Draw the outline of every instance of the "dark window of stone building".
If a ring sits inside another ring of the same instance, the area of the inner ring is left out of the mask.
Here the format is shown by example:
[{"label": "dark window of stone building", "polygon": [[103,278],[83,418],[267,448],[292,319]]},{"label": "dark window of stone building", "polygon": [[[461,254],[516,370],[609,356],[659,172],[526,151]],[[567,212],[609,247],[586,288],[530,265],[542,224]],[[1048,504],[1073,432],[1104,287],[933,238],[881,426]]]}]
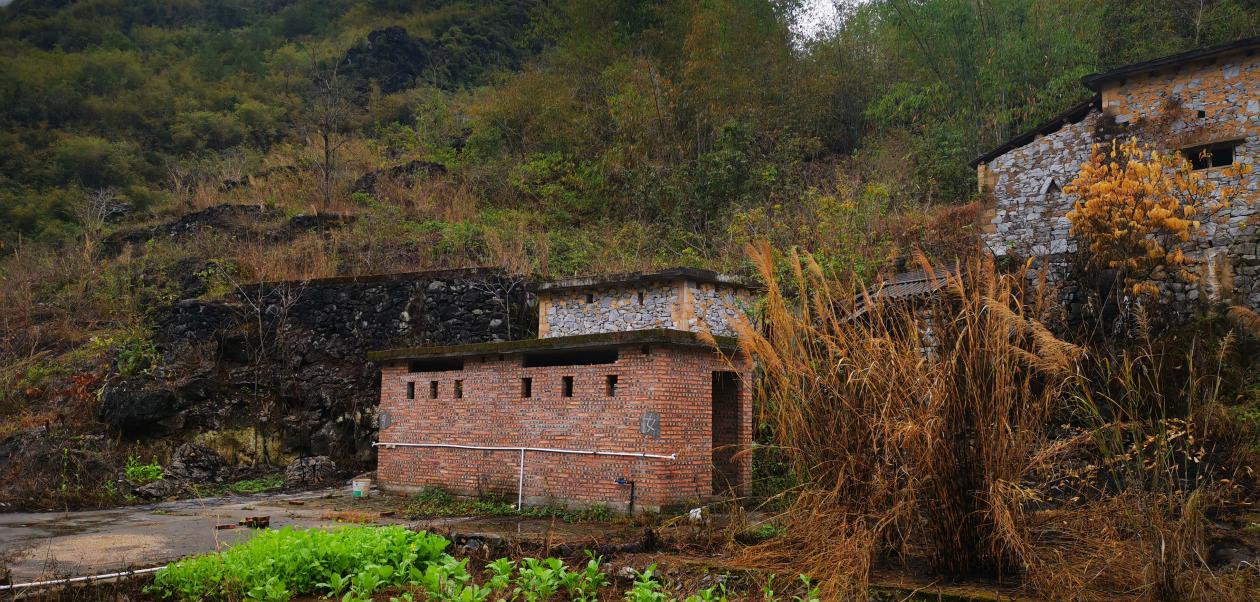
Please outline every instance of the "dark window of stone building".
[{"label": "dark window of stone building", "polygon": [[640,291],[637,294],[637,298],[639,306],[644,304],[645,297],[644,292]]},{"label": "dark window of stone building", "polygon": [[415,400],[415,382],[407,382],[407,399],[411,400]]},{"label": "dark window of stone building", "polygon": [[586,296],[586,304],[590,304],[594,302],[594,295],[591,293],[587,293]]},{"label": "dark window of stone building", "polygon": [[606,380],[606,395],[610,397],[615,397],[616,393],[618,381],[618,375],[607,375]]},{"label": "dark window of stone building", "polygon": [[455,380],[453,387],[453,396],[458,399],[463,397],[463,380]]},{"label": "dark window of stone building", "polygon": [[1183,155],[1190,163],[1194,170],[1199,170],[1230,165],[1234,163],[1235,149],[1239,142],[1235,141],[1225,142],[1188,148],[1181,151]]},{"label": "dark window of stone building", "polygon": [[1206,118],[1206,111],[1204,110],[1198,110],[1197,113],[1197,117],[1200,118]]},{"label": "dark window of stone building", "polygon": [[429,386],[429,396],[432,400],[438,398],[438,381],[430,381]]},{"label": "dark window of stone building", "polygon": [[521,379],[521,398],[528,398],[532,397],[532,378],[526,377]]},{"label": "dark window of stone building", "polygon": [[564,376],[562,379],[562,397],[572,397],[574,390],[574,376]]}]

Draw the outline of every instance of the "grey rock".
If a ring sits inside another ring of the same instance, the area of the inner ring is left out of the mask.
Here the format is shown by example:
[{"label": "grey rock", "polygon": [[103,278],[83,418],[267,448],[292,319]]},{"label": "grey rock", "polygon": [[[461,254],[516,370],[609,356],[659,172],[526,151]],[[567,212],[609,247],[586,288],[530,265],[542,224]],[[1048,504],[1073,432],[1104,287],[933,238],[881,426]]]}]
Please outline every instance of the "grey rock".
[{"label": "grey rock", "polygon": [[327,456],[315,456],[296,459],[286,467],[284,479],[285,487],[292,488],[320,486],[329,484],[336,478],[337,470],[336,464]]}]

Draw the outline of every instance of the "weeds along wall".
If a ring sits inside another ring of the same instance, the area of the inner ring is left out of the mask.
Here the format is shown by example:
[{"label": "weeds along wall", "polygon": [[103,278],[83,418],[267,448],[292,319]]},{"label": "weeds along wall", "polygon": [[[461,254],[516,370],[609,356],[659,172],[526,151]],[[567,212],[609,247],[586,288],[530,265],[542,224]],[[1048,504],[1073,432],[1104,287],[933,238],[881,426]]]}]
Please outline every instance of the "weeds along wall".
[{"label": "weeds along wall", "polygon": [[[750,444],[752,435],[750,368],[701,346],[657,344],[622,346],[608,363],[529,366],[527,354],[487,354],[462,358],[462,367],[435,371],[400,361],[383,367],[380,411],[389,424],[380,431],[380,442],[446,444],[485,447],[535,447],[677,455],[676,460],[526,452],[523,492],[526,503],[582,505],[600,503],[615,508],[626,508],[631,490],[617,480],[635,481],[637,510],[698,501],[719,492],[725,493],[727,481],[746,494],[751,477],[750,461],[730,458],[730,448],[714,453],[714,443]],[[395,447],[378,447],[378,480],[384,488],[413,492],[436,485],[461,495],[517,497],[520,462],[519,452],[437,448]],[[715,372],[736,371],[741,382],[729,402],[737,412],[717,419],[721,437],[713,431]],[[643,422],[656,418],[657,432]]]}]

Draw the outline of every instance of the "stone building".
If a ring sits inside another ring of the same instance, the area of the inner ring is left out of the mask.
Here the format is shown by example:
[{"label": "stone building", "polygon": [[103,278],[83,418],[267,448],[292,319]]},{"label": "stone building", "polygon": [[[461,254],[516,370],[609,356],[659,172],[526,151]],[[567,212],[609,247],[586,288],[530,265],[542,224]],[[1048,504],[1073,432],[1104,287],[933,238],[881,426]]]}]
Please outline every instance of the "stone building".
[{"label": "stone building", "polygon": [[1165,282],[1177,302],[1190,303],[1200,299],[1260,307],[1260,265],[1257,230],[1260,208],[1260,172],[1254,172],[1238,183],[1221,169],[1235,163],[1254,164],[1260,154],[1260,37],[1256,37],[1152,60],[1086,76],[1081,82],[1095,93],[1093,97],[974,160],[981,192],[991,194],[991,204],[981,218],[984,244],[997,256],[1038,257],[1063,267],[1077,248],[1069,233],[1068,214],[1075,200],[1062,191],[1075,179],[1093,144],[1138,131],[1137,124],[1158,126],[1155,139],[1164,151],[1182,151],[1197,169],[1219,185],[1239,186],[1235,200],[1206,219],[1204,233],[1186,245],[1185,254],[1198,260],[1199,277],[1195,283]]},{"label": "stone building", "polygon": [[738,352],[733,325],[752,298],[747,286],[732,278],[704,270],[680,270],[553,282],[538,287],[540,338],[492,343],[386,350],[369,355],[382,366],[378,476],[382,488],[408,492],[435,485],[464,496],[498,495],[512,497],[520,503],[603,504],[616,508],[653,509],[696,502],[732,492],[747,494],[752,476],[748,454],[735,455],[752,444],[751,363]]}]

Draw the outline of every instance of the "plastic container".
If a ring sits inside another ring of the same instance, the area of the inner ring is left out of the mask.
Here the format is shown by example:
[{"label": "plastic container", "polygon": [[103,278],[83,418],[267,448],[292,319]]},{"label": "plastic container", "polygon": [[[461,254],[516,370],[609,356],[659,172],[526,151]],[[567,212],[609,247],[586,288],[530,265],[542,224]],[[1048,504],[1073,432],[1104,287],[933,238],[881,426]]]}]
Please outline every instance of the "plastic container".
[{"label": "plastic container", "polygon": [[357,498],[368,497],[371,485],[371,480],[367,479],[354,479],[352,482],[352,497]]}]

